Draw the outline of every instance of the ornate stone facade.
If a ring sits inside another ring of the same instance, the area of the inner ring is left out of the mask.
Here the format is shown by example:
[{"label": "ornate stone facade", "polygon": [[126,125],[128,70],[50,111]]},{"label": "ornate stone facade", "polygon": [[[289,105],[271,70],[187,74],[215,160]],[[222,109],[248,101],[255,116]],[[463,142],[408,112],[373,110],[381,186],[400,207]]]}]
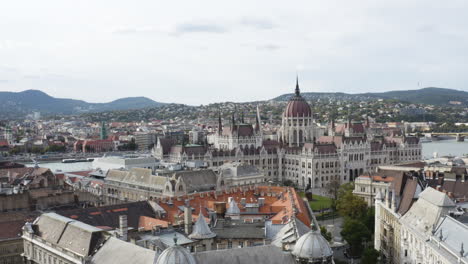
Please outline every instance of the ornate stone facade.
[{"label": "ornate stone facade", "polygon": [[[215,138],[213,147],[193,146],[181,146],[173,145],[167,140],[159,141],[152,152],[156,158],[177,163],[182,163],[189,160],[202,160],[215,169],[228,162],[241,162],[257,166],[265,175],[269,181],[278,182],[290,181],[299,187],[323,188],[332,181],[337,181],[341,183],[352,181],[362,174],[374,171],[379,166],[421,160],[421,144],[417,137],[407,137],[400,131],[385,132],[372,130],[371,136],[367,133],[371,130],[369,120],[362,122],[356,122],[349,120],[345,123],[335,125],[334,121],[330,122],[327,133],[314,122],[311,108],[301,95],[298,84],[296,84],[296,93],[290,100],[283,114],[282,126],[278,130],[278,140],[264,140],[260,143],[261,132],[258,115],[256,125],[236,125],[233,118],[230,129],[223,129],[221,134],[211,135]],[[239,141],[234,141],[240,134],[244,135],[239,137]]]}]

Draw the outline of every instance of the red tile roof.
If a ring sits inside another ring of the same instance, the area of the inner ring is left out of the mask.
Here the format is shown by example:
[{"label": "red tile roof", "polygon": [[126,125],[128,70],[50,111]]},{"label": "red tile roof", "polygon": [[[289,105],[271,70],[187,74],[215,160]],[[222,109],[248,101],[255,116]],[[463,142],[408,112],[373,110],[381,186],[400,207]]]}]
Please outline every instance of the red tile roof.
[{"label": "red tile roof", "polygon": [[[207,193],[190,195],[189,205],[194,209],[193,215],[198,215],[201,208],[206,208],[215,209],[215,203],[220,202],[225,202],[227,208],[229,207],[227,202],[229,197],[233,197],[242,213],[245,213],[245,208],[240,203],[242,198],[246,198],[246,203],[257,203],[259,198],[265,198],[264,205],[259,208],[259,213],[269,217],[275,223],[281,223],[291,218],[295,207],[297,212],[295,216],[307,225],[310,225],[311,221],[306,207],[302,199],[293,188],[272,186],[259,186],[252,190],[242,191],[238,188],[216,195],[214,191]],[[176,200],[172,200],[172,205],[167,202],[168,198],[158,203],[167,213],[163,220],[175,224],[176,217],[180,219],[181,213],[178,206],[184,206],[187,197],[182,197],[182,199]],[[209,216],[205,209],[201,209],[204,216]],[[266,194],[271,192],[271,197]],[[261,196],[262,192],[265,195]],[[279,198],[281,196],[284,198]]]}]

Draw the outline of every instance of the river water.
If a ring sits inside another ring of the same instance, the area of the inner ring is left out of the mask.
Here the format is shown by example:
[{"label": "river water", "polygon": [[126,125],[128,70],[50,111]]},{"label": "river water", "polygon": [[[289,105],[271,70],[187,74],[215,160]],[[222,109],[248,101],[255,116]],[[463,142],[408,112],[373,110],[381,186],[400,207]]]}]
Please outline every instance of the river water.
[{"label": "river water", "polygon": [[[461,156],[464,154],[468,154],[468,140],[464,142],[457,142],[454,138],[449,140],[444,140],[422,143],[422,152],[424,158],[432,158],[435,151],[440,156],[450,155],[457,156]],[[39,166],[50,168],[54,172],[59,170],[63,172],[81,171],[88,170],[92,170],[92,162],[63,163],[59,162],[42,162]],[[35,166],[29,163],[25,166]]]},{"label": "river water", "polygon": [[435,141],[424,143],[422,143],[422,153],[424,158],[432,158],[434,153],[437,153],[439,157],[448,155],[457,156],[461,156],[468,153],[468,140],[463,142],[458,142],[454,139],[450,139],[448,140],[443,140]]},{"label": "river water", "polygon": [[[41,167],[45,167],[50,169],[54,172],[60,172],[58,171],[66,172],[81,171],[92,170],[92,162],[80,162],[72,163],[52,162],[40,162],[39,165]],[[33,167],[35,165],[31,163],[24,164],[29,167]]]}]

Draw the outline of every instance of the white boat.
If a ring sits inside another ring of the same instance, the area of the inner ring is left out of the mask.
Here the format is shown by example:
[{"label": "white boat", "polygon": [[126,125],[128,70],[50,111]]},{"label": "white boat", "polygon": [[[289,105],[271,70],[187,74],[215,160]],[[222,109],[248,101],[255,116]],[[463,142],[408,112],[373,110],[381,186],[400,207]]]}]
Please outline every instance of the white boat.
[{"label": "white boat", "polygon": [[425,137],[421,137],[420,140],[421,143],[427,143],[432,142],[432,139]]}]

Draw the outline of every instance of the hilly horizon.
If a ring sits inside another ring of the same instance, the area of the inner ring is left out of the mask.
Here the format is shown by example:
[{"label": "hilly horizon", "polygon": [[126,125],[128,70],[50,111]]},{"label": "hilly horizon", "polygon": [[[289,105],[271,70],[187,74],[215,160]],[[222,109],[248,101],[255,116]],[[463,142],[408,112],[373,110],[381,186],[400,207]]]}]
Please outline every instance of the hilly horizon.
[{"label": "hilly horizon", "polygon": [[[143,96],[135,97],[127,97],[118,99],[105,103],[90,103],[83,100],[79,100],[66,98],[55,98],[39,90],[26,90],[21,92],[0,92],[0,119],[23,118],[27,115],[37,111],[44,115],[67,115],[122,110],[128,110],[159,107],[169,103],[164,103],[158,102]],[[453,102],[460,102],[459,106],[468,107],[468,92],[464,91],[446,88],[429,87],[415,90],[401,90],[373,93],[359,93],[355,94],[339,92],[328,93],[324,92],[304,92],[300,94],[307,100],[327,99],[356,101],[361,100],[392,99],[417,104],[428,104],[442,106],[454,105]],[[290,93],[281,95],[272,99],[263,101],[286,101],[294,94]]]},{"label": "hilly horizon", "polygon": [[106,103],[91,103],[81,100],[62,98],[56,98],[51,96],[46,93],[39,90],[31,90],[33,89],[20,92],[0,92],[0,119],[24,117],[29,114],[36,111],[44,115],[64,114],[64,115],[117,110],[125,110],[138,109],[150,107],[158,107],[164,104],[164,103],[154,101],[146,97],[130,97],[122,98]]},{"label": "hilly horizon", "polygon": [[[428,87],[414,90],[399,90],[371,93],[372,92],[351,94],[352,93],[335,92],[331,93],[321,92],[304,92],[300,94],[307,100],[314,100],[322,98],[332,98],[343,100],[359,100],[382,99],[392,99],[415,104],[426,104],[442,106],[454,105],[453,102],[460,102],[460,106],[468,106],[468,92],[449,88]],[[294,94],[290,93],[291,94],[286,94],[273,98],[274,101],[287,101]]]}]

